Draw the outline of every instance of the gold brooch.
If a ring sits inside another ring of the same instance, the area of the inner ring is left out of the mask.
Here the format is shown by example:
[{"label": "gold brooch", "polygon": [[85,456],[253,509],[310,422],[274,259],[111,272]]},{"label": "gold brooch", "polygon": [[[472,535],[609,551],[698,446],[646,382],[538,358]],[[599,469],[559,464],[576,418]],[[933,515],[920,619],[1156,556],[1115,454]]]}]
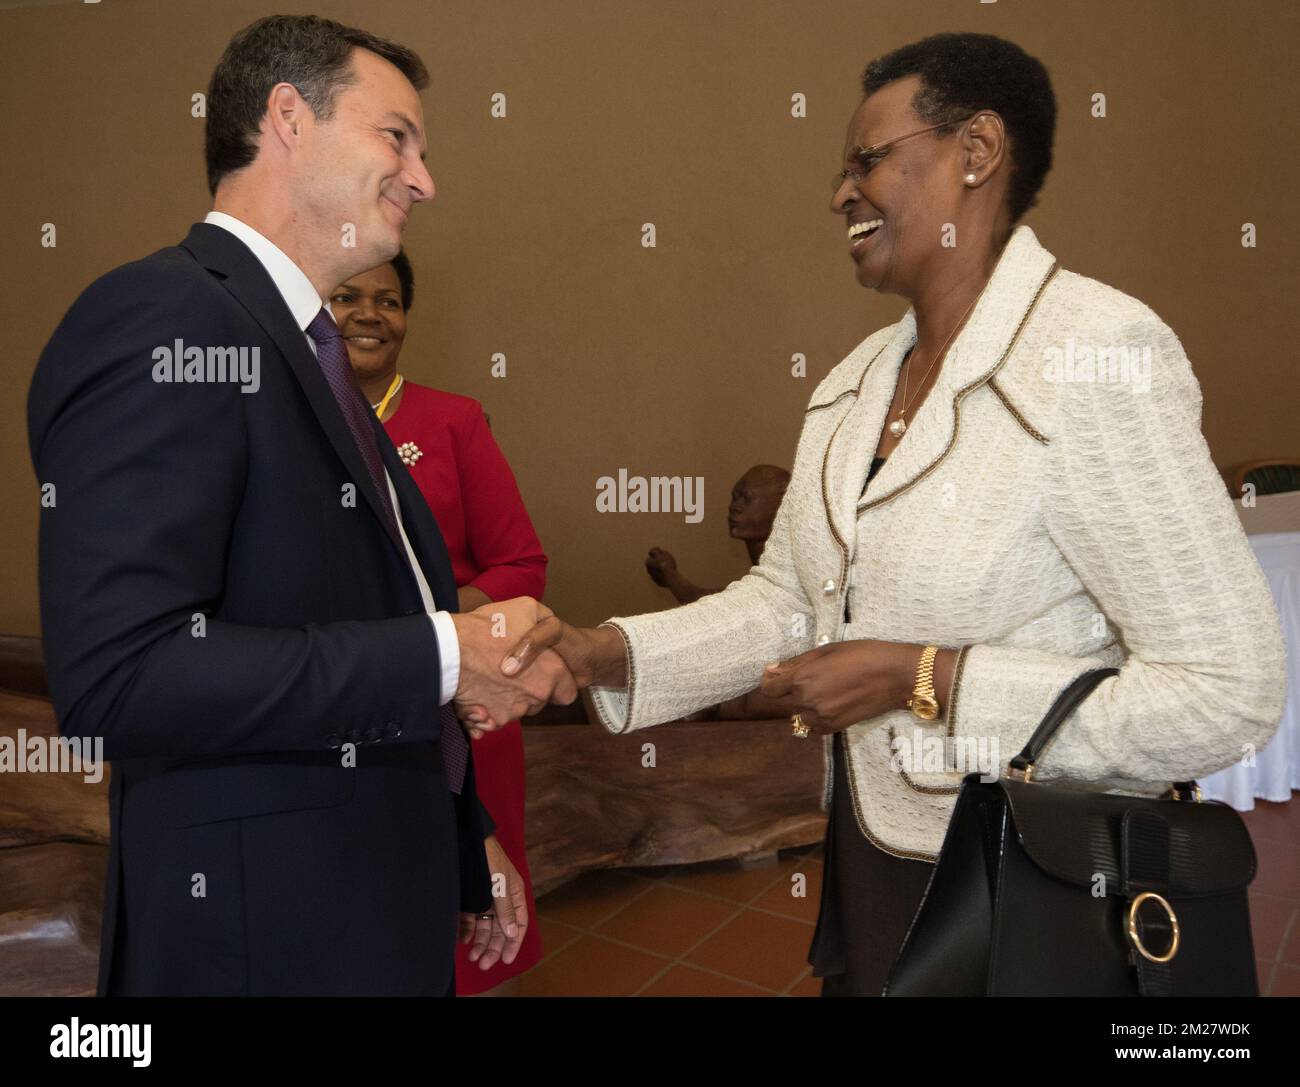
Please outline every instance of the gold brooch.
[{"label": "gold brooch", "polygon": [[792,736],[799,738],[807,738],[810,733],[810,729],[802,720],[801,715],[795,714],[792,718]]},{"label": "gold brooch", "polygon": [[414,442],[405,442],[397,447],[397,452],[403,463],[410,467],[414,465],[423,455],[422,452]]}]

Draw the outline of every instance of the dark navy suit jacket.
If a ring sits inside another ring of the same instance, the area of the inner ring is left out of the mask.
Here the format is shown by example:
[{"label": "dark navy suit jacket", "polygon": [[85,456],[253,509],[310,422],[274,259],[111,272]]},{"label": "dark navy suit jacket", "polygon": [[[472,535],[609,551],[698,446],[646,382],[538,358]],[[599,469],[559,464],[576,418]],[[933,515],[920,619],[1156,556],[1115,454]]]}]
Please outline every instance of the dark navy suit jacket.
[{"label": "dark navy suit jacket", "polygon": [[[484,911],[492,901],[482,838],[492,827],[474,792],[472,767],[459,799],[448,791],[439,754],[440,665],[437,641],[400,539],[378,514],[378,495],[321,369],[268,273],[242,241],[219,227],[198,223],[182,243],[112,271],[91,285],[68,311],[40,358],[29,395],[29,438],[38,481],[52,487],[40,520],[40,595],[48,681],[63,735],[101,738],[112,766],[110,851],[98,989],[103,994],[445,994],[453,989],[457,910]],[[378,420],[371,419],[409,537],[439,609],[457,610],[456,586],[438,526]],[[183,346],[258,349],[260,388],[245,394],[237,382],[155,381],[155,350]]]}]

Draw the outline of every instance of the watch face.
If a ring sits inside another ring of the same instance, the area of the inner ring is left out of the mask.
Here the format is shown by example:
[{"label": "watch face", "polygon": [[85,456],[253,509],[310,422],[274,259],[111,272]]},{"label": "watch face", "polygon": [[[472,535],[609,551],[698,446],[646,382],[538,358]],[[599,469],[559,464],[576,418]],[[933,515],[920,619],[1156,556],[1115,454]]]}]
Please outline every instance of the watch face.
[{"label": "watch face", "polygon": [[936,700],[924,695],[915,695],[912,700],[912,709],[915,715],[924,720],[933,720],[938,716],[939,708]]}]

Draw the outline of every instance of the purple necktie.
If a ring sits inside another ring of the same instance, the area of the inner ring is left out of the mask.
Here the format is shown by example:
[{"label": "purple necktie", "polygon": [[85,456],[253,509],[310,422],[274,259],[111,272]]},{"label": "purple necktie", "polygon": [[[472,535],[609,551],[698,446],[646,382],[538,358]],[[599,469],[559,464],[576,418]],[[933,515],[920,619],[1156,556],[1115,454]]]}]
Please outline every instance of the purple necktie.
[{"label": "purple necktie", "polygon": [[397,524],[390,500],[384,466],[368,416],[372,411],[366,403],[353,374],[347,349],[337,326],[328,311],[323,307],[305,330],[316,344],[318,361],[371,477],[387,519],[387,527],[397,534]]},{"label": "purple necktie", "polygon": [[462,792],[463,784],[466,774],[469,753],[468,742],[453,709],[452,702],[447,702],[440,710],[442,724],[441,735],[444,772],[451,791],[458,795]]},{"label": "purple necktie", "polygon": [[[384,466],[369,418],[371,412],[355,380],[346,346],[336,324],[328,311],[323,307],[305,331],[316,344],[318,361],[376,488],[390,528],[396,536],[399,528],[390,499]],[[461,794],[468,762],[468,743],[450,702],[440,708],[441,738],[445,774],[451,792]]]}]

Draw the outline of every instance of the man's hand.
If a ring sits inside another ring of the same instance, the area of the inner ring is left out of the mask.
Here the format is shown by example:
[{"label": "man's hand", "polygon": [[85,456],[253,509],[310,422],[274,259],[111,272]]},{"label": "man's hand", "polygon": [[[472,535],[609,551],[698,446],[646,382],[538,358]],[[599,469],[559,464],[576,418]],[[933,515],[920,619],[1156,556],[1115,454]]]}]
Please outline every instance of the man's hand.
[{"label": "man's hand", "polygon": [[[471,944],[469,959],[486,971],[499,960],[509,964],[516,958],[525,936],[529,923],[525,885],[520,875],[494,836],[489,836],[484,843],[493,884],[493,912],[487,916],[461,913],[460,937],[462,944]],[[499,886],[502,894],[496,894]]]},{"label": "man's hand", "polygon": [[[452,615],[460,646],[460,679],[455,698],[458,715],[472,723],[472,735],[498,728],[513,719],[534,712],[549,702],[570,703],[578,696],[574,680],[559,655],[543,647],[532,668],[513,677],[502,670],[501,663],[508,649],[535,627],[538,622],[552,616],[549,609],[528,596],[505,601],[488,603],[472,612]],[[479,712],[477,719],[467,715],[471,708]]]}]

